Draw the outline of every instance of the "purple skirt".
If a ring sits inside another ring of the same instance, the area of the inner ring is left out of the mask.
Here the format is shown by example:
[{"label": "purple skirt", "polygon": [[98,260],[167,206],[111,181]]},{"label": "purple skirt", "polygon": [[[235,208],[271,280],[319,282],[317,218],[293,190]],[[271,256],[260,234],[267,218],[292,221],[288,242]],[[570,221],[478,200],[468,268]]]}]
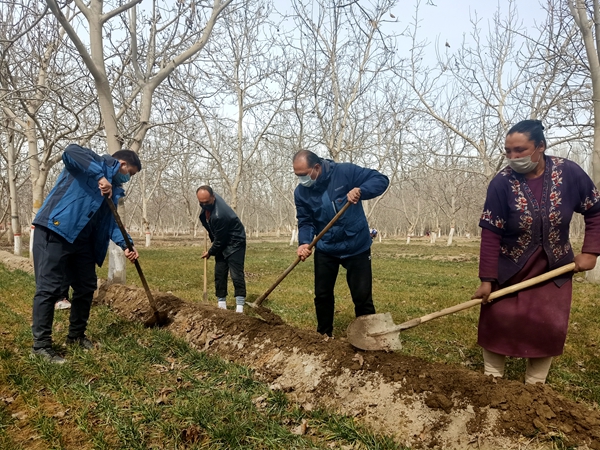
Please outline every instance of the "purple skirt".
[{"label": "purple skirt", "polygon": [[[562,354],[567,333],[572,295],[572,280],[570,279],[559,287],[551,280],[510,295],[505,296],[481,306],[478,330],[478,344],[487,350],[496,353],[513,357],[536,358],[555,356]],[[502,287],[506,287],[542,274],[548,271],[548,260],[541,246],[529,259],[523,268]]]}]

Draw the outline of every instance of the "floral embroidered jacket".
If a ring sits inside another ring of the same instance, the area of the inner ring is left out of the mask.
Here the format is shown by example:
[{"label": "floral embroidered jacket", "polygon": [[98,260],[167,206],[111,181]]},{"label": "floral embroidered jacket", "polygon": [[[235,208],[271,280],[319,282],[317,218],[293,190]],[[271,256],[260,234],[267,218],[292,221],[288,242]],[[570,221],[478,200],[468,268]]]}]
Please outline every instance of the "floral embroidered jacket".
[{"label": "floral embroidered jacket", "polygon": [[569,239],[569,228],[573,212],[577,212],[587,216],[595,213],[600,210],[600,193],[590,178],[576,163],[563,158],[545,155],[546,164],[543,183],[542,200],[539,205],[530,189],[524,176],[515,172],[508,166],[495,176],[489,185],[485,204],[479,225],[501,235],[500,254],[498,264],[498,281],[501,285],[518,272],[541,244],[549,260],[549,270],[573,262],[574,256]]}]

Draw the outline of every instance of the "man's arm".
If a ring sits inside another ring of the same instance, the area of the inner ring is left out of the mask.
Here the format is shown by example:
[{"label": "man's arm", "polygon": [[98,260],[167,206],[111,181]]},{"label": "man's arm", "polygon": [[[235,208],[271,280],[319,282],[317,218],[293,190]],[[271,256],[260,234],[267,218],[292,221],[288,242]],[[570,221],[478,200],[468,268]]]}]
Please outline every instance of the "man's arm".
[{"label": "man's arm", "polygon": [[313,213],[308,204],[303,201],[295,190],[294,197],[297,212],[298,230],[298,239],[299,245],[297,249],[297,256],[303,261],[307,259],[312,253],[312,251],[308,249],[309,245],[312,241],[315,234],[315,230],[313,220]]},{"label": "man's arm", "polygon": [[389,185],[389,180],[387,176],[375,170],[361,167],[355,165],[353,177],[354,183],[353,190],[357,188],[360,190],[359,195],[360,200],[368,200],[381,195],[385,192]]},{"label": "man's arm", "polygon": [[98,181],[105,176],[105,162],[101,157],[91,150],[74,144],[70,144],[63,153],[62,158],[66,168],[70,172],[76,173],[79,172],[84,173],[89,176]]},{"label": "man's arm", "polygon": [[208,255],[213,256],[223,250],[226,246],[229,241],[229,227],[230,219],[224,218],[215,217],[213,221],[209,223],[213,235],[210,237],[213,238],[212,245],[208,251]]},{"label": "man's arm", "polygon": [[298,239],[299,245],[308,244],[312,241],[315,235],[315,229],[313,219],[313,212],[309,205],[300,198],[296,190],[294,197],[297,215],[296,213],[298,225]]}]

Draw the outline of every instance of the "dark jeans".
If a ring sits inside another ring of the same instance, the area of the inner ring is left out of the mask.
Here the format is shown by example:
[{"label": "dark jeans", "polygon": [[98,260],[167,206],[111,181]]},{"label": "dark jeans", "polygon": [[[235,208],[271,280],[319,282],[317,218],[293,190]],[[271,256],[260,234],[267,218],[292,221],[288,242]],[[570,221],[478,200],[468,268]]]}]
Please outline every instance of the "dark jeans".
[{"label": "dark jeans", "polygon": [[246,297],[246,288],[244,272],[244,265],[246,249],[245,246],[225,258],[221,253],[215,254],[215,288],[217,298],[225,298],[227,295],[227,287],[228,273],[230,273],[234,288],[234,296]]},{"label": "dark jeans", "polygon": [[70,320],[68,338],[75,338],[83,336],[86,330],[94,292],[97,287],[97,281],[94,256],[93,236],[70,243],[54,232],[41,226],[36,226],[34,233],[33,246],[33,254],[36,285],[36,291],[33,301],[33,322],[32,329],[34,341],[34,348],[50,347],[52,343],[52,330],[55,302],[63,297],[65,286],[70,285],[73,289],[73,294],[71,299]]},{"label": "dark jeans", "polygon": [[335,308],[334,289],[340,265],[347,270],[346,278],[355,308],[356,317],[369,314],[375,314],[372,296],[372,280],[371,255],[370,250],[348,258],[339,258],[318,251],[314,253],[315,281],[315,305],[317,320],[317,331],[322,334],[332,335]]}]

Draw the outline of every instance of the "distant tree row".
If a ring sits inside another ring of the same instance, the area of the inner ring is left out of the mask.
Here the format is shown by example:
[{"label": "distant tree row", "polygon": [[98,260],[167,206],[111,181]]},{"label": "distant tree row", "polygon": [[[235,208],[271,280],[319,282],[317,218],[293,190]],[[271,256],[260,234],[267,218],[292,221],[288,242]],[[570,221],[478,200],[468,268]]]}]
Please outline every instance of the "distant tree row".
[{"label": "distant tree row", "polygon": [[265,0],[157,1],[152,3],[107,1],[5,0],[0,5],[0,233],[5,233],[20,255],[22,231],[26,231],[62,166],[61,151],[72,141],[106,154],[127,147],[139,152],[145,169],[127,185],[126,226],[145,237],[149,246],[152,234],[197,234],[199,209],[194,190],[201,184],[211,184],[236,210],[251,234],[291,234],[295,226],[293,191],[297,182],[291,168],[291,156],[302,147],[337,161],[348,161],[380,170],[392,179],[385,196],[365,204],[369,222],[385,236],[444,235],[450,244],[455,233],[476,236],[487,183],[503,165],[503,141],[508,128],[519,120],[536,117],[545,123],[551,152],[577,161],[600,181],[595,113],[600,104],[600,66],[595,45],[594,15],[599,9],[596,0],[548,0],[542,17],[519,19],[516,1],[512,0],[492,18],[472,17],[472,28],[462,43],[450,47],[426,40],[440,31],[422,29],[421,17],[432,12],[435,5],[415,3],[412,16],[395,14],[396,1],[340,2],[332,0],[292,0],[286,11]]}]

